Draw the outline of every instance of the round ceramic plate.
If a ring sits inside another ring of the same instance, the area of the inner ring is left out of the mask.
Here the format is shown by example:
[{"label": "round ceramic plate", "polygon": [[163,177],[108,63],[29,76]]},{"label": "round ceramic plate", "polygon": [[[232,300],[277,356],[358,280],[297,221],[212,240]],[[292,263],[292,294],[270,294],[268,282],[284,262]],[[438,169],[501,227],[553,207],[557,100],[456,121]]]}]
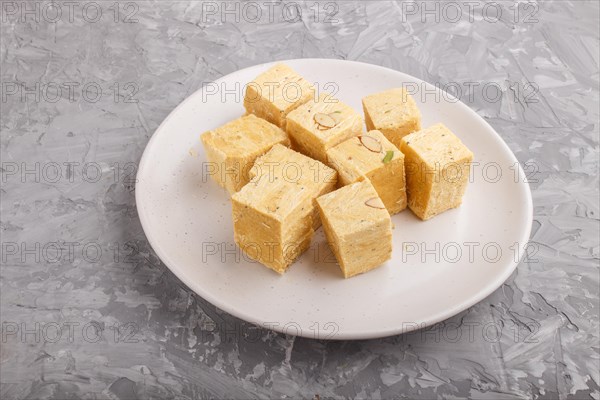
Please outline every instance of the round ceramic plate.
[{"label": "round ceramic plate", "polygon": [[203,87],[180,104],[160,126],[149,141],[140,163],[136,191],[137,208],[147,238],[161,260],[192,290],[221,309],[254,324],[290,334],[323,339],[362,339],[388,336],[424,327],[446,319],[475,304],[493,292],[509,277],[521,258],[530,234],[532,215],[531,195],[523,173],[514,155],[493,128],[467,106],[434,86],[408,75],[382,67],[356,62],[322,59],[302,59],[284,61],[324,92],[332,93],[362,114],[361,97],[387,89],[403,86],[412,93],[421,110],[423,127],[442,121],[475,153],[471,179],[461,206],[423,222],[407,210],[393,216],[393,259],[373,271],[348,279],[343,278],[320,227],[310,248],[282,276],[250,260],[234,245],[230,196],[213,181],[199,137],[202,133],[243,115],[243,86],[272,65],[265,64],[237,71]]}]

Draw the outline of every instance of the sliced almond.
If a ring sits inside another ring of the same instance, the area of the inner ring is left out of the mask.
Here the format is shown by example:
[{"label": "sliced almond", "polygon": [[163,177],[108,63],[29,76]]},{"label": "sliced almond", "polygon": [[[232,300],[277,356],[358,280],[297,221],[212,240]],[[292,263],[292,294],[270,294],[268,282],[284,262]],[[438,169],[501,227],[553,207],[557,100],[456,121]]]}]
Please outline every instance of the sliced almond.
[{"label": "sliced almond", "polygon": [[364,136],[359,136],[359,139],[364,147],[365,147],[369,150],[376,153],[380,153],[382,150],[382,146],[381,142],[377,139],[371,136],[363,135]]},{"label": "sliced almond", "polygon": [[326,115],[329,115],[334,120],[336,125],[340,123],[342,118],[341,113],[341,111],[334,111]]},{"label": "sliced almond", "polygon": [[379,197],[374,197],[365,201],[365,205],[366,205],[373,208],[380,209],[384,209],[386,208],[382,201]]},{"label": "sliced almond", "polygon": [[316,113],[314,116],[314,120],[315,122],[323,127],[328,128],[332,128],[336,126],[336,121],[333,117],[328,114],[320,113]]}]

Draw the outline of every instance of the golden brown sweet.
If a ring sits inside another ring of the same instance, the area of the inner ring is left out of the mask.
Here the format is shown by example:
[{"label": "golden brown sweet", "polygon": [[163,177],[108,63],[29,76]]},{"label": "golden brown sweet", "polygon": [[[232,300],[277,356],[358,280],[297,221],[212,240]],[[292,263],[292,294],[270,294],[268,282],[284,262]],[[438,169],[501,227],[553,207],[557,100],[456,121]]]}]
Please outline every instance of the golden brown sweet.
[{"label": "golden brown sweet", "polygon": [[201,137],[207,156],[209,165],[207,169],[214,180],[220,185],[228,190],[230,194],[234,193],[244,186],[249,180],[248,172],[257,157],[267,152],[274,144],[282,144],[286,146],[290,144],[287,134],[280,128],[268,122],[253,115],[248,115],[232,121],[216,129],[203,133]]},{"label": "golden brown sweet", "polygon": [[337,174],[334,170],[319,162],[281,145],[275,145],[271,150],[257,160],[251,172],[252,180],[232,197],[234,232],[234,239],[240,248],[253,259],[258,261],[279,273],[283,273],[288,267],[309,245],[315,229],[321,224],[316,207],[315,198],[334,189],[337,181]]},{"label": "golden brown sweet", "polygon": [[392,248],[392,225],[390,216],[376,191],[367,179],[341,188],[318,198],[317,202],[326,236],[329,244],[336,257],[345,278],[347,278],[372,270],[391,258]]},{"label": "golden brown sweet", "polygon": [[400,140],[406,135],[421,129],[421,117],[420,112],[413,98],[409,95],[405,89],[400,88],[396,88],[366,96],[362,101],[367,130],[380,130],[396,147],[400,148]]},{"label": "golden brown sweet", "polygon": [[395,214],[405,209],[407,204],[405,185],[404,156],[380,131],[374,130],[360,136],[351,138],[331,148],[327,152],[329,164],[338,171],[340,184],[346,185],[366,179],[370,181],[385,205],[390,214]]},{"label": "golden brown sweet", "polygon": [[363,129],[363,119],[354,109],[329,95],[321,95],[318,99],[309,101],[287,115],[286,131],[292,143],[292,147],[304,154],[325,163],[327,162],[326,150],[352,137],[359,135]]},{"label": "golden brown sweet", "polygon": [[288,66],[284,64],[277,64],[257,77],[247,85],[244,100],[244,106],[248,114],[253,114],[270,122],[284,129],[287,114],[301,105],[314,98],[314,88],[309,82]]},{"label": "golden brown sweet", "polygon": [[460,205],[469,180],[470,164],[473,158],[473,154],[444,124],[440,123],[406,136],[402,139],[400,150],[405,154],[405,165],[407,185],[408,206],[419,218],[426,220],[442,212]]}]

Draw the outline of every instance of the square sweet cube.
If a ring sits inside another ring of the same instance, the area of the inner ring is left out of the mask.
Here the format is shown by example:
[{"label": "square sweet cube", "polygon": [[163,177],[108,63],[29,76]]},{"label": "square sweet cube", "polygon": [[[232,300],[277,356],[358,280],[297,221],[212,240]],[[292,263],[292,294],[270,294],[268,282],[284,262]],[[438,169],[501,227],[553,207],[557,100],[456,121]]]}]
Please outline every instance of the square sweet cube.
[{"label": "square sweet cube", "polygon": [[248,173],[256,158],[270,150],[273,145],[278,144],[289,146],[290,142],[286,133],[280,128],[264,120],[253,115],[248,115],[232,121],[216,129],[203,133],[201,137],[207,156],[208,162],[206,170],[218,184],[227,189],[230,194],[240,190],[249,180]]},{"label": "square sweet cube", "polygon": [[400,140],[406,135],[421,129],[421,117],[420,112],[414,100],[406,90],[401,88],[396,88],[366,96],[362,101],[367,130],[380,130],[396,147],[400,148]]},{"label": "square sweet cube", "polygon": [[338,171],[339,181],[342,185],[346,185],[367,179],[371,182],[390,214],[398,213],[406,208],[407,200],[405,184],[404,155],[380,131],[374,130],[360,136],[351,138],[327,150],[328,164]]},{"label": "square sweet cube", "polygon": [[350,184],[318,198],[317,202],[327,240],[337,260],[345,278],[347,278],[372,270],[391,258],[392,248],[392,224],[390,216],[374,188],[367,179],[356,183]]},{"label": "square sweet cube", "polygon": [[457,207],[461,204],[469,179],[470,171],[470,164],[473,158],[473,153],[444,125],[440,123],[406,136],[402,139],[400,150],[405,154],[405,165],[407,185],[408,206],[419,218],[426,220],[449,209]]},{"label": "square sweet cube", "polygon": [[354,109],[330,95],[323,94],[317,98],[309,101],[288,114],[286,129],[292,143],[292,147],[300,152],[324,163],[327,162],[326,150],[352,137],[357,136],[363,131],[363,119]]},{"label": "square sweet cube", "polygon": [[[270,174],[272,181],[282,179],[286,182],[297,186],[318,188],[318,192],[317,196],[334,190],[338,181],[338,175],[335,169],[331,168],[320,162],[288,148],[280,145],[276,145],[267,153],[256,160],[253,167],[249,170],[249,176],[252,181],[259,176]],[[311,218],[313,222],[313,228],[316,230],[321,224],[315,200],[308,205],[308,210],[311,211]]]},{"label": "square sweet cube", "polygon": [[257,160],[253,168],[251,181],[232,197],[232,208],[234,228],[234,241],[249,257],[282,274],[296,258],[309,247],[315,229],[321,224],[316,206],[316,197],[329,192],[335,188],[337,175],[334,170],[319,162],[280,145],[275,145],[271,150]]},{"label": "square sweet cube", "polygon": [[244,106],[248,114],[253,114],[270,122],[282,128],[285,128],[285,120],[288,113],[315,97],[315,92],[314,87],[306,80],[295,71],[285,64],[277,64],[257,77],[251,82],[246,85],[244,101]]}]

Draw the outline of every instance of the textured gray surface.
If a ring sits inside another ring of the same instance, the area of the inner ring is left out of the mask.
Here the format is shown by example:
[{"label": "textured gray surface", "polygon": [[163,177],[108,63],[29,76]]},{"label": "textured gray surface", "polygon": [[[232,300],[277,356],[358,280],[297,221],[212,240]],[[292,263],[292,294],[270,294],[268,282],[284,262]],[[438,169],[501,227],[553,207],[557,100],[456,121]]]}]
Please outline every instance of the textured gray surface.
[{"label": "textured gray surface", "polygon": [[[598,1],[555,1],[523,3],[516,15],[514,3],[455,3],[435,11],[435,3],[340,2],[335,22],[324,20],[336,4],[303,5],[300,21],[282,19],[283,6],[277,2],[254,23],[254,10],[240,7],[240,23],[233,14],[222,15],[223,3],[180,2],[119,2],[117,20],[113,2],[103,3],[103,15],[96,21],[95,8],[76,1],[70,6],[58,1],[61,17],[45,3],[21,3],[2,4],[1,57],[2,88],[1,141],[2,145],[1,398],[121,398],[259,398],[274,397],[443,398],[514,399],[537,398],[599,398],[599,334],[598,83]],[[386,339],[351,342],[312,341],[261,330],[225,314],[186,289],[152,253],[137,218],[132,187],[137,162],[151,134],[173,108],[203,83],[243,67],[273,60],[303,57],[347,58],[387,66],[442,85],[451,82],[463,89],[461,98],[496,128],[522,163],[530,163],[535,212],[531,255],[502,287],[481,303],[433,328]],[[102,96],[95,100],[95,86],[102,87]],[[503,89],[501,99],[494,99],[497,86]],[[482,86],[495,84],[486,96]],[[62,98],[56,98],[57,86],[62,85]]]}]

